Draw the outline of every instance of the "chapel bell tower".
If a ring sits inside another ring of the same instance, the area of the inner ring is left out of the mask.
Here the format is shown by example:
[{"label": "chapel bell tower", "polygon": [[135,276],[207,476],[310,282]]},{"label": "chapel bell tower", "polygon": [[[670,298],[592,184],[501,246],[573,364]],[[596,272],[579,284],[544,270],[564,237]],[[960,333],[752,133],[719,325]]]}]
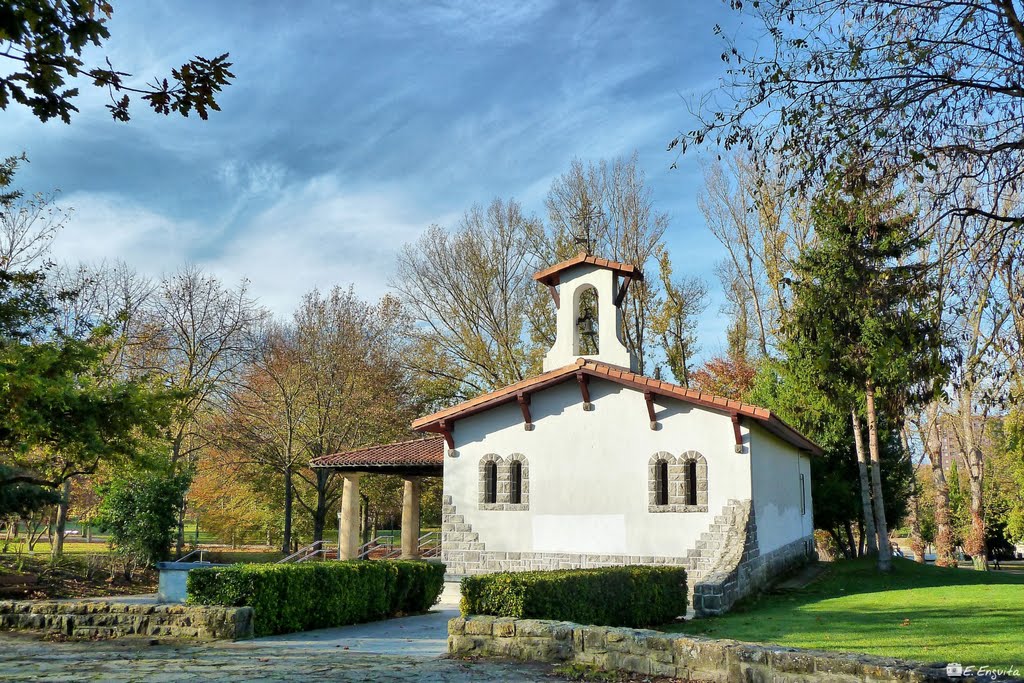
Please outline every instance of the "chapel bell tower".
[{"label": "chapel bell tower", "polygon": [[582,252],[573,258],[536,273],[534,279],[548,286],[557,311],[556,324],[556,341],[544,358],[543,369],[547,371],[569,365],[581,358],[599,361],[633,371],[637,371],[637,361],[623,343],[621,306],[630,282],[644,280],[641,271],[634,266],[607,260]]}]

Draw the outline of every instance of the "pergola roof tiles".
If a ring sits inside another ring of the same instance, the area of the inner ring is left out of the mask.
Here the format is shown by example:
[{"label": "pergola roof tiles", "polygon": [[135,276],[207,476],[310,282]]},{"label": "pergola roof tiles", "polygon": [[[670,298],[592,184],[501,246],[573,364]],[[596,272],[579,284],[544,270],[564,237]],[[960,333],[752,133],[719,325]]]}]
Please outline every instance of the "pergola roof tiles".
[{"label": "pergola roof tiles", "polygon": [[391,472],[395,474],[425,474],[434,473],[440,475],[444,457],[444,439],[439,436],[426,436],[410,440],[394,443],[371,446],[351,451],[321,456],[313,459],[310,463],[312,467],[354,471],[370,471],[384,473]]}]

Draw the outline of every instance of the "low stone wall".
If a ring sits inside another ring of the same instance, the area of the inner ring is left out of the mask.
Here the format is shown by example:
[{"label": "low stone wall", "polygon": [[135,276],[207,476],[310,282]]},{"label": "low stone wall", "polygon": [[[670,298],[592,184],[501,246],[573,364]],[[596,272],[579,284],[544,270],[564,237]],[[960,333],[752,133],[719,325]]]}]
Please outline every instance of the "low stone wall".
[{"label": "low stone wall", "polygon": [[790,683],[825,680],[846,683],[929,681],[947,680],[944,670],[899,660],[859,655],[776,647],[663,633],[651,630],[589,626],[557,621],[521,620],[484,616],[451,619],[449,623],[449,654],[457,656],[483,656],[552,663],[571,662],[596,666],[605,669],[719,682],[746,681],[777,681]]},{"label": "low stone wall", "polygon": [[228,608],[223,607],[150,604],[136,604],[99,601],[0,601],[0,629],[35,630],[82,638],[110,638],[124,636],[140,636],[208,640],[227,639],[234,640],[253,638],[253,612],[250,607]]}]

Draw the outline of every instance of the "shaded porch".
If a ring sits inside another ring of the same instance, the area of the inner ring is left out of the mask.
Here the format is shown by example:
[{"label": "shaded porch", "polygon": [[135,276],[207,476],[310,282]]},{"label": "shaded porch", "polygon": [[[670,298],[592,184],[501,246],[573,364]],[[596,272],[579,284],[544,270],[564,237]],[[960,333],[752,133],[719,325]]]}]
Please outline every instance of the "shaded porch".
[{"label": "shaded porch", "polygon": [[433,436],[318,457],[311,462],[311,467],[330,469],[340,473],[344,477],[341,507],[339,514],[339,559],[348,560],[370,555],[360,541],[361,520],[360,509],[360,478],[366,474],[385,474],[399,476],[404,480],[401,525],[401,542],[400,559],[421,559],[421,545],[420,504],[423,477],[441,477],[443,473],[444,438]]}]

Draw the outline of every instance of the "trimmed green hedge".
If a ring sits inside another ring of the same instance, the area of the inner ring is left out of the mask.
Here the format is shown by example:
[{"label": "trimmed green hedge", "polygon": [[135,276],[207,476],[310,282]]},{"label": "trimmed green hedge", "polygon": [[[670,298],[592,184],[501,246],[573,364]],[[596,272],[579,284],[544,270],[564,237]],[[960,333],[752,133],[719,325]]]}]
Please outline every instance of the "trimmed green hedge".
[{"label": "trimmed green hedge", "polygon": [[465,577],[462,581],[461,611],[463,615],[471,614],[570,621],[583,624],[634,627],[642,627],[667,623],[687,612],[687,586],[685,569],[672,567],[623,566],[605,568],[525,572],[509,572]]},{"label": "trimmed green hedge", "polygon": [[251,606],[254,611],[254,628],[257,636],[316,629],[382,619],[392,616],[426,611],[437,602],[443,588],[445,568],[443,564],[414,561],[319,561],[293,564],[238,564],[225,567],[196,568],[187,573],[187,603],[226,606]]}]

